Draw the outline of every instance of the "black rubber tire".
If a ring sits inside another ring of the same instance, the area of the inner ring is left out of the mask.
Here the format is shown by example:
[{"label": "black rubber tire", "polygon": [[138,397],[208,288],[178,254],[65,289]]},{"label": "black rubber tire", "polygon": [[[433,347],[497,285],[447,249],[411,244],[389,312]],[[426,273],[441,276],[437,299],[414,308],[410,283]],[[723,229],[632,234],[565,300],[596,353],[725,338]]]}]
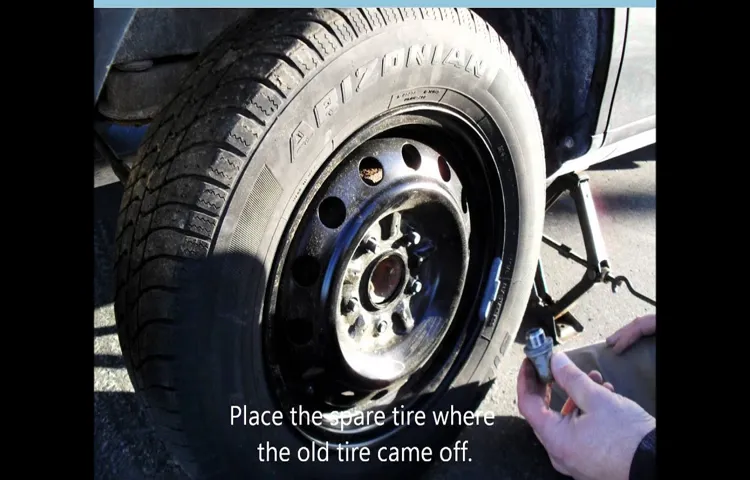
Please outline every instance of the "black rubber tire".
[{"label": "black rubber tire", "polygon": [[[290,211],[314,173],[333,148],[364,123],[392,107],[397,94],[413,87],[435,87],[443,97],[422,99],[452,107],[498,127],[507,143],[507,164],[498,166],[509,179],[502,195],[515,199],[515,253],[503,259],[501,294],[504,304],[499,320],[485,327],[453,385],[455,394],[449,401],[459,409],[475,409],[482,396],[481,391],[466,392],[457,387],[488,385],[517,331],[528,300],[540,247],[544,207],[544,153],[537,111],[517,63],[492,28],[471,10],[444,8],[368,8],[262,11],[237,26],[212,45],[149,130],[127,184],[118,221],[116,314],[120,343],[133,386],[149,410],[156,429],[187,473],[194,478],[292,477],[327,478],[334,473],[341,478],[400,478],[423,465],[349,462],[305,463],[294,462],[294,451],[305,443],[287,427],[255,428],[229,425],[229,405],[246,405],[255,410],[273,409],[272,393],[264,379],[259,336],[266,280]],[[403,429],[389,439],[390,444],[440,447],[456,437],[457,429],[420,427]],[[256,446],[264,441],[291,448],[293,460],[287,463],[258,463]],[[441,45],[445,61],[417,63],[410,53],[411,45]]]}]

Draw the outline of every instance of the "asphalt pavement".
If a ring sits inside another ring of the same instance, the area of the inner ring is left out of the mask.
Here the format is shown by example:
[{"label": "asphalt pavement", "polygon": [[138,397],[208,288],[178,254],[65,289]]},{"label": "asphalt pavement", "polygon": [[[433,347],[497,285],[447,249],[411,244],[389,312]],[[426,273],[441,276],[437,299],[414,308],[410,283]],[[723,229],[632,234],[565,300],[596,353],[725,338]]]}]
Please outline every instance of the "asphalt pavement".
[{"label": "asphalt pavement", "polygon": [[[94,434],[95,478],[102,480],[186,479],[153,432],[133,393],[133,389],[124,367],[114,325],[113,300],[113,262],[116,219],[122,188],[106,167],[95,173],[94,284]],[[589,172],[594,198],[613,273],[628,276],[635,288],[656,299],[656,233],[656,149],[653,145],[609,161]],[[523,346],[516,342],[503,362],[498,378],[479,409],[496,415],[493,427],[467,427],[461,438],[467,440],[471,462],[435,464],[427,474],[429,479],[452,480],[461,478],[528,479],[541,480],[563,478],[554,471],[543,449],[519,413],[516,404],[515,383],[518,366],[523,358]],[[608,335],[637,316],[654,311],[649,305],[631,296],[625,289],[614,295],[606,285],[598,285],[575,306],[573,313],[585,327],[585,331],[564,344],[563,349],[571,349],[601,341]],[[584,254],[583,243],[572,200],[564,196],[547,215],[544,233]],[[583,276],[583,268],[559,255],[549,247],[542,246],[542,258],[550,291],[556,299]]]}]

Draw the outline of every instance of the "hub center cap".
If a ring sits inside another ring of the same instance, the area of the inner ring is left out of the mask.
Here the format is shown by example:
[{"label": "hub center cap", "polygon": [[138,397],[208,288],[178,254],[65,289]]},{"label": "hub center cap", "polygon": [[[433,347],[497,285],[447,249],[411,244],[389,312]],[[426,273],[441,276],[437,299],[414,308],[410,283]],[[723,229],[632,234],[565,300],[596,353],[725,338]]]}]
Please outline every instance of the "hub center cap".
[{"label": "hub center cap", "polygon": [[397,294],[399,289],[405,281],[406,267],[400,256],[396,254],[390,254],[379,260],[372,270],[368,284],[368,294],[371,302],[376,305],[381,305],[386,304],[393,300]]}]

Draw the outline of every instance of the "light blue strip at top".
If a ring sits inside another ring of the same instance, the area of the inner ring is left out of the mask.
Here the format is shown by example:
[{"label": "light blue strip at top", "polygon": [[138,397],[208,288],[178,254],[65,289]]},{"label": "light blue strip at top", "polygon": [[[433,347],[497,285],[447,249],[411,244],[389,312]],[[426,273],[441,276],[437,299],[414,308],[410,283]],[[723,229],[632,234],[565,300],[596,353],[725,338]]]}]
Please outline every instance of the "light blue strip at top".
[{"label": "light blue strip at top", "polygon": [[170,8],[193,7],[220,8],[233,7],[270,7],[285,8],[298,7],[315,8],[328,7],[332,8],[341,7],[467,7],[471,8],[486,7],[514,7],[519,8],[542,7],[584,8],[599,7],[609,8],[618,7],[656,7],[656,0],[533,0],[526,1],[492,0],[475,0],[471,1],[449,0],[404,0],[400,2],[391,2],[371,0],[358,1],[348,0],[329,0],[325,2],[305,0],[158,0],[94,0],[94,8]]}]

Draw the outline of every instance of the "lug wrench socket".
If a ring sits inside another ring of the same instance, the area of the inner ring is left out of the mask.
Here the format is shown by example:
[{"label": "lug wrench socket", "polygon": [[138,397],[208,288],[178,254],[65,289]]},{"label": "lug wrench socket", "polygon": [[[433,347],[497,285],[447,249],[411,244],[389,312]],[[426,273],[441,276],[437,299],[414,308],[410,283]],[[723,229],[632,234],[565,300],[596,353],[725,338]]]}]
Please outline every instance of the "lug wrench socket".
[{"label": "lug wrench socket", "polygon": [[538,376],[541,381],[546,384],[553,383],[554,379],[551,370],[551,359],[553,344],[553,339],[546,336],[542,328],[535,328],[528,331],[526,335],[526,344],[524,348],[524,352],[534,366]]}]

